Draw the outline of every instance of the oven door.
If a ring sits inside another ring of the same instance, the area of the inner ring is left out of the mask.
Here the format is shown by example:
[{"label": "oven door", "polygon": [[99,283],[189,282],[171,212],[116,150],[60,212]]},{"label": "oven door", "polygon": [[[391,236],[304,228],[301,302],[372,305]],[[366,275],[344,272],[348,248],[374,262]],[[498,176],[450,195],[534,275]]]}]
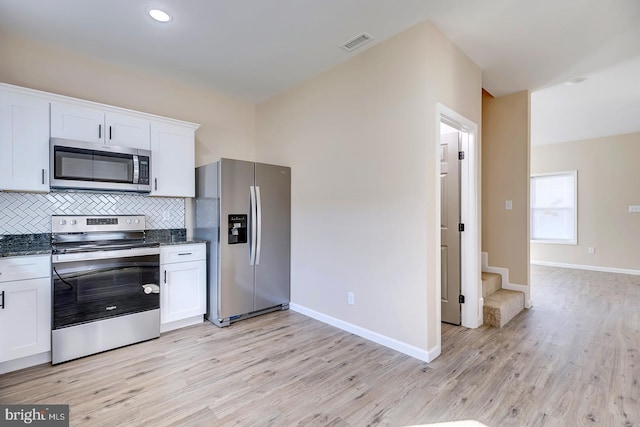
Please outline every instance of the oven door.
[{"label": "oven door", "polygon": [[89,322],[151,310],[159,308],[159,248],[150,248],[130,249],[57,255],[53,255],[52,271],[53,293],[53,330]]}]

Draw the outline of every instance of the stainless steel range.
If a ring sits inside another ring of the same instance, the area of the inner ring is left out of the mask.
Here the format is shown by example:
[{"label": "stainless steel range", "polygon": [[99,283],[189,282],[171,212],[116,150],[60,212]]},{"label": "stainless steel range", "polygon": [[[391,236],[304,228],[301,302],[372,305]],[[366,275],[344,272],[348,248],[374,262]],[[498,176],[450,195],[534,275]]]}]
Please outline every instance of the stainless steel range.
[{"label": "stainless steel range", "polygon": [[160,333],[159,286],[159,244],[145,241],[145,216],[52,216],[52,268],[53,298],[52,347],[52,363],[55,364],[126,345],[158,337]]}]

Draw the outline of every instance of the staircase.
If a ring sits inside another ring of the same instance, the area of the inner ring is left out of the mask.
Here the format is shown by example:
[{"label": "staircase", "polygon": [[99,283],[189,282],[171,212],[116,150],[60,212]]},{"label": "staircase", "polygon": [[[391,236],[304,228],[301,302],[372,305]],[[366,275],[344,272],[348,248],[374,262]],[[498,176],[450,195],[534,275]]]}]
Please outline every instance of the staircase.
[{"label": "staircase", "polygon": [[499,274],[482,272],[482,293],[484,301],[483,314],[484,324],[501,328],[524,309],[525,303],[525,297],[523,292],[504,289],[502,289],[502,276]]}]

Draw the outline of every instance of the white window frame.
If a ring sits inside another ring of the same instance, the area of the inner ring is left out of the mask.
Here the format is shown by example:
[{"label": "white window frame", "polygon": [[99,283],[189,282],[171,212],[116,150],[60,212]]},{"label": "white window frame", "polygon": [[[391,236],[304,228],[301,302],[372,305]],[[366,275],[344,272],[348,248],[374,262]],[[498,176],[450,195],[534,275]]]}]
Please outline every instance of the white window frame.
[{"label": "white window frame", "polygon": [[531,200],[534,194],[533,187],[533,180],[538,177],[561,176],[569,176],[573,178],[574,190],[573,213],[574,218],[573,225],[574,223],[573,238],[571,239],[535,239],[532,232],[533,226],[534,210],[539,209],[555,209],[553,208],[538,207],[534,206],[533,200],[530,201],[530,214],[531,218],[530,241],[532,243],[546,243],[572,245],[577,245],[578,237],[578,183],[577,170],[568,171],[547,173],[531,174],[530,179],[530,186]]}]

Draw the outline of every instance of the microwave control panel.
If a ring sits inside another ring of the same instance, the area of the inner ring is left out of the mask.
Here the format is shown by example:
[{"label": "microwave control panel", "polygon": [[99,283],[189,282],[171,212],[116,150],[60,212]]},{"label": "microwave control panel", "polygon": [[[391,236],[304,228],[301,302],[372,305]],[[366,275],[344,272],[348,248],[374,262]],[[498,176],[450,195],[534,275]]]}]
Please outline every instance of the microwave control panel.
[{"label": "microwave control panel", "polygon": [[150,181],[149,164],[149,157],[143,156],[139,156],[139,175],[138,184],[144,185],[148,185]]}]

